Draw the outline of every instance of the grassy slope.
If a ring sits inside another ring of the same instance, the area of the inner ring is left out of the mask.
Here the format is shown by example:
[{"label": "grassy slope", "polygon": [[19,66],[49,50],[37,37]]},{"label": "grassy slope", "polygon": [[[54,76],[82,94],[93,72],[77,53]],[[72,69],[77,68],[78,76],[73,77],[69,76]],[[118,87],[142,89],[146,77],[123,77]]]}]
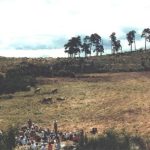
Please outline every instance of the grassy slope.
[{"label": "grassy slope", "polygon": [[[84,66],[83,68],[83,72],[87,70],[91,70],[94,66],[95,70],[95,72],[117,72],[121,71],[124,72],[149,70],[150,72],[150,50],[145,51],[141,51],[139,50],[137,51],[121,53],[120,53],[116,55],[106,55],[99,57],[89,57],[85,59],[82,65]],[[75,72],[76,69],[74,70],[73,68],[78,68],[79,70],[82,61],[79,59],[78,58],[74,59],[58,58],[59,59],[47,58],[39,58],[35,59],[31,58],[10,58],[0,57],[0,73],[5,73],[10,69],[14,67],[18,64],[22,62],[29,62],[33,64],[43,64],[47,65],[52,64],[56,64],[61,67],[57,70],[60,71],[59,69],[64,70],[65,70],[67,63],[67,67],[73,69],[69,71],[71,71]],[[89,67],[91,66],[92,68]],[[91,71],[86,71],[89,72]]]},{"label": "grassy slope", "polygon": [[[41,94],[33,94],[33,90],[26,92],[21,92],[15,93],[13,99],[8,100],[0,99],[0,129],[7,129],[8,126],[14,124],[24,124],[28,118],[32,118],[33,121],[36,122],[42,126],[49,127],[52,125],[53,120],[57,119],[61,128],[64,130],[69,130],[78,128],[82,128],[88,131],[93,127],[97,127],[100,132],[107,128],[114,127],[118,129],[124,128],[130,132],[138,132],[145,135],[150,133],[150,123],[149,119],[150,115],[150,103],[149,99],[150,95],[150,72],[137,73],[131,72],[133,73],[116,73],[94,74],[86,75],[83,77],[73,79],[65,78],[55,78],[51,79],[47,78],[39,78],[39,85],[41,88]],[[45,105],[38,102],[45,97],[53,97],[56,103]],[[60,102],[56,101],[56,98],[61,96],[66,97],[66,101]],[[58,88],[58,93],[54,95],[49,94],[51,89]]]}]

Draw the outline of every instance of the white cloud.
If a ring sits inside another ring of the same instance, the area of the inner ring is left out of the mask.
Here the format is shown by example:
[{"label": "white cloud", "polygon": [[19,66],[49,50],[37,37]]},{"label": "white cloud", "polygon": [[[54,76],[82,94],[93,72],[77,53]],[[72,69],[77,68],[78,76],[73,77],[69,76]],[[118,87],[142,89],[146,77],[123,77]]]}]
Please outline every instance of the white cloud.
[{"label": "white cloud", "polygon": [[[143,28],[149,27],[149,23],[148,20],[150,12],[150,1],[148,0],[101,0],[0,0],[0,17],[1,21],[0,26],[0,49],[8,48],[10,44],[17,39],[22,36],[27,38],[32,37],[32,39],[30,39],[31,43],[37,43],[36,35],[41,35],[48,34],[51,40],[56,37],[62,36],[70,38],[72,36],[84,34],[89,34],[97,32],[99,34],[103,37],[109,37],[110,34],[115,31],[118,36],[122,36],[122,29],[125,27],[132,27],[139,30],[138,32],[142,32]],[[47,39],[44,38],[39,40],[47,43]]]},{"label": "white cloud", "polygon": [[51,57],[55,58],[60,57],[67,57],[67,54],[63,52],[63,49],[53,49],[49,50],[45,49],[40,50],[42,49],[36,50],[22,50],[10,49],[12,50],[8,49],[4,49],[6,50],[0,51],[0,56],[9,57],[29,57],[27,58],[32,57],[32,58],[39,57]]}]

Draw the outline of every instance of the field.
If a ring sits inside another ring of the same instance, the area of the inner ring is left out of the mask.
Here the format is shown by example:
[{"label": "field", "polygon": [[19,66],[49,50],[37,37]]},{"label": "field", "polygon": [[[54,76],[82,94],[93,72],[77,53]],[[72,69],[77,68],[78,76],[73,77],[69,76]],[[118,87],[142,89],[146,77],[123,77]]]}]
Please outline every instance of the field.
[{"label": "field", "polygon": [[[76,78],[38,78],[38,85],[41,89],[40,93],[35,94],[33,87],[30,91],[22,92],[18,92],[10,96],[4,95],[0,95],[0,129],[6,130],[10,125],[23,125],[30,118],[39,125],[43,127],[48,127],[52,128],[53,123],[54,119],[58,121],[59,128],[62,130],[72,131],[78,129],[83,129],[88,132],[89,132],[92,127],[97,127],[99,132],[103,132],[105,129],[113,127],[118,130],[124,129],[129,132],[133,133],[137,132],[141,135],[146,135],[150,134],[150,72],[131,72],[129,73],[113,73],[91,74],[78,75]],[[41,104],[41,99],[51,97],[52,97],[54,103],[50,104]],[[58,89],[58,93],[54,94],[50,94],[53,89]],[[66,99],[62,101],[56,100],[60,97],[64,97]]]}]

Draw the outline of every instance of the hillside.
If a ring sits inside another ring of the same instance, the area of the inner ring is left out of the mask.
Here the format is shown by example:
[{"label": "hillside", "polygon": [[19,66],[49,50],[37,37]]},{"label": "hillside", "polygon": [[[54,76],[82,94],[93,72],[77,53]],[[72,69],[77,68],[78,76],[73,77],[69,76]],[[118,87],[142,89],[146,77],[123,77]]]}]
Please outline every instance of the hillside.
[{"label": "hillside", "polygon": [[150,70],[150,50],[145,51],[139,50],[137,51],[129,52],[114,54],[116,55],[106,55],[97,57],[95,56],[90,57],[86,58],[55,58],[57,59],[51,58],[10,58],[0,57],[0,72],[5,73],[10,69],[14,68],[17,65],[21,65],[22,61],[24,63],[30,63],[40,67],[41,68],[46,67],[46,71],[48,72],[47,76],[51,76],[51,72],[53,72],[55,76],[56,75],[60,72],[60,76],[65,70],[65,72],[84,73],[91,73],[112,72],[117,72],[146,71]]},{"label": "hillside", "polygon": [[[59,127],[63,130],[73,130],[77,129],[82,128],[88,131],[93,127],[97,127],[99,132],[101,132],[107,128],[114,127],[119,130],[121,129],[125,129],[129,132],[137,132],[142,135],[148,135],[150,131],[150,124],[149,119],[150,115],[149,110],[150,103],[149,99],[150,95],[150,72],[133,72],[131,73],[113,73],[91,74],[80,75],[75,78],[44,78],[42,77],[38,78],[38,84],[37,86],[41,88],[41,92],[34,94],[34,90],[29,91],[25,92],[17,92],[8,97],[7,95],[1,95],[0,102],[0,129],[6,129],[10,125],[22,125],[30,118],[35,122],[45,127],[51,127],[53,121],[57,119],[59,123]],[[41,100],[48,97],[52,97],[54,103],[50,104],[41,104]],[[52,89],[58,89],[58,93],[51,94]],[[65,97],[65,100],[56,100],[61,97]]]},{"label": "hillside", "polygon": [[[78,128],[82,128],[88,131],[93,127],[97,127],[100,132],[104,131],[107,128],[114,127],[120,130],[124,128],[130,132],[138,132],[143,135],[149,134],[150,130],[150,122],[148,121],[150,108],[149,110],[150,101],[149,103],[150,89],[150,51],[139,51],[134,52],[129,52],[113,55],[107,55],[99,57],[79,58],[59,58],[55,59],[51,58],[39,58],[35,59],[31,58],[10,58],[0,57],[0,73],[8,78],[1,78],[2,85],[1,83],[0,89],[3,89],[3,84],[6,91],[11,85],[11,89],[16,84],[17,86],[13,94],[1,94],[0,97],[0,129],[7,129],[9,125],[15,124],[16,125],[22,125],[30,118],[42,126],[51,127],[53,120],[58,120],[60,124],[60,128],[64,130],[70,130]],[[19,84],[23,84],[24,88],[30,83],[25,80],[30,79],[32,83],[36,77],[36,85],[30,91],[16,92]],[[41,101],[45,98],[52,98],[52,103],[46,104],[42,104]],[[42,89],[39,93],[34,93],[35,87],[39,87]],[[50,92],[54,89],[58,89],[58,93],[53,94]],[[27,78],[31,76],[34,78]],[[62,98],[66,100],[61,100]],[[3,92],[7,93],[7,91]]]}]

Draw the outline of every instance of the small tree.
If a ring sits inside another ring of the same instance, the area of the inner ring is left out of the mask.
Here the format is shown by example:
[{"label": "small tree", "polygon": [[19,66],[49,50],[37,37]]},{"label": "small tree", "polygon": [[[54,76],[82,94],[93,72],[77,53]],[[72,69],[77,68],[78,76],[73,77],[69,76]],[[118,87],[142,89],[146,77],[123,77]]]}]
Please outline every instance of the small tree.
[{"label": "small tree", "polygon": [[120,50],[122,51],[122,47],[120,41],[121,40],[117,40],[116,35],[116,33],[114,32],[110,35],[111,41],[111,48],[112,54],[117,53],[118,53],[119,49]]},{"label": "small tree", "polygon": [[65,49],[65,52],[69,54],[68,55],[71,57],[75,57],[78,53],[80,58],[80,52],[82,51],[80,51],[82,44],[81,45],[81,40],[80,36],[76,36],[78,37],[73,37],[64,45]]},{"label": "small tree", "polygon": [[100,52],[101,56],[104,51],[103,45],[102,42],[101,36],[100,36],[96,33],[90,35],[92,36],[90,37],[92,45],[93,45],[93,52],[96,52],[96,55],[97,57]]},{"label": "small tree", "polygon": [[146,46],[147,46],[146,43],[147,41],[150,42],[150,29],[149,28],[145,28],[142,32],[141,38],[142,37],[146,38],[145,39],[145,51],[147,49]]},{"label": "small tree", "polygon": [[135,36],[136,31],[135,30],[131,30],[133,31],[128,32],[126,38],[127,36],[127,39],[129,43],[128,45],[131,46],[131,52],[132,50],[132,45],[134,42],[135,50],[136,50]]},{"label": "small tree", "polygon": [[82,52],[86,53],[85,54],[85,56],[86,58],[88,54],[91,54],[91,44],[90,37],[89,36],[85,36],[83,40],[82,48]]}]

